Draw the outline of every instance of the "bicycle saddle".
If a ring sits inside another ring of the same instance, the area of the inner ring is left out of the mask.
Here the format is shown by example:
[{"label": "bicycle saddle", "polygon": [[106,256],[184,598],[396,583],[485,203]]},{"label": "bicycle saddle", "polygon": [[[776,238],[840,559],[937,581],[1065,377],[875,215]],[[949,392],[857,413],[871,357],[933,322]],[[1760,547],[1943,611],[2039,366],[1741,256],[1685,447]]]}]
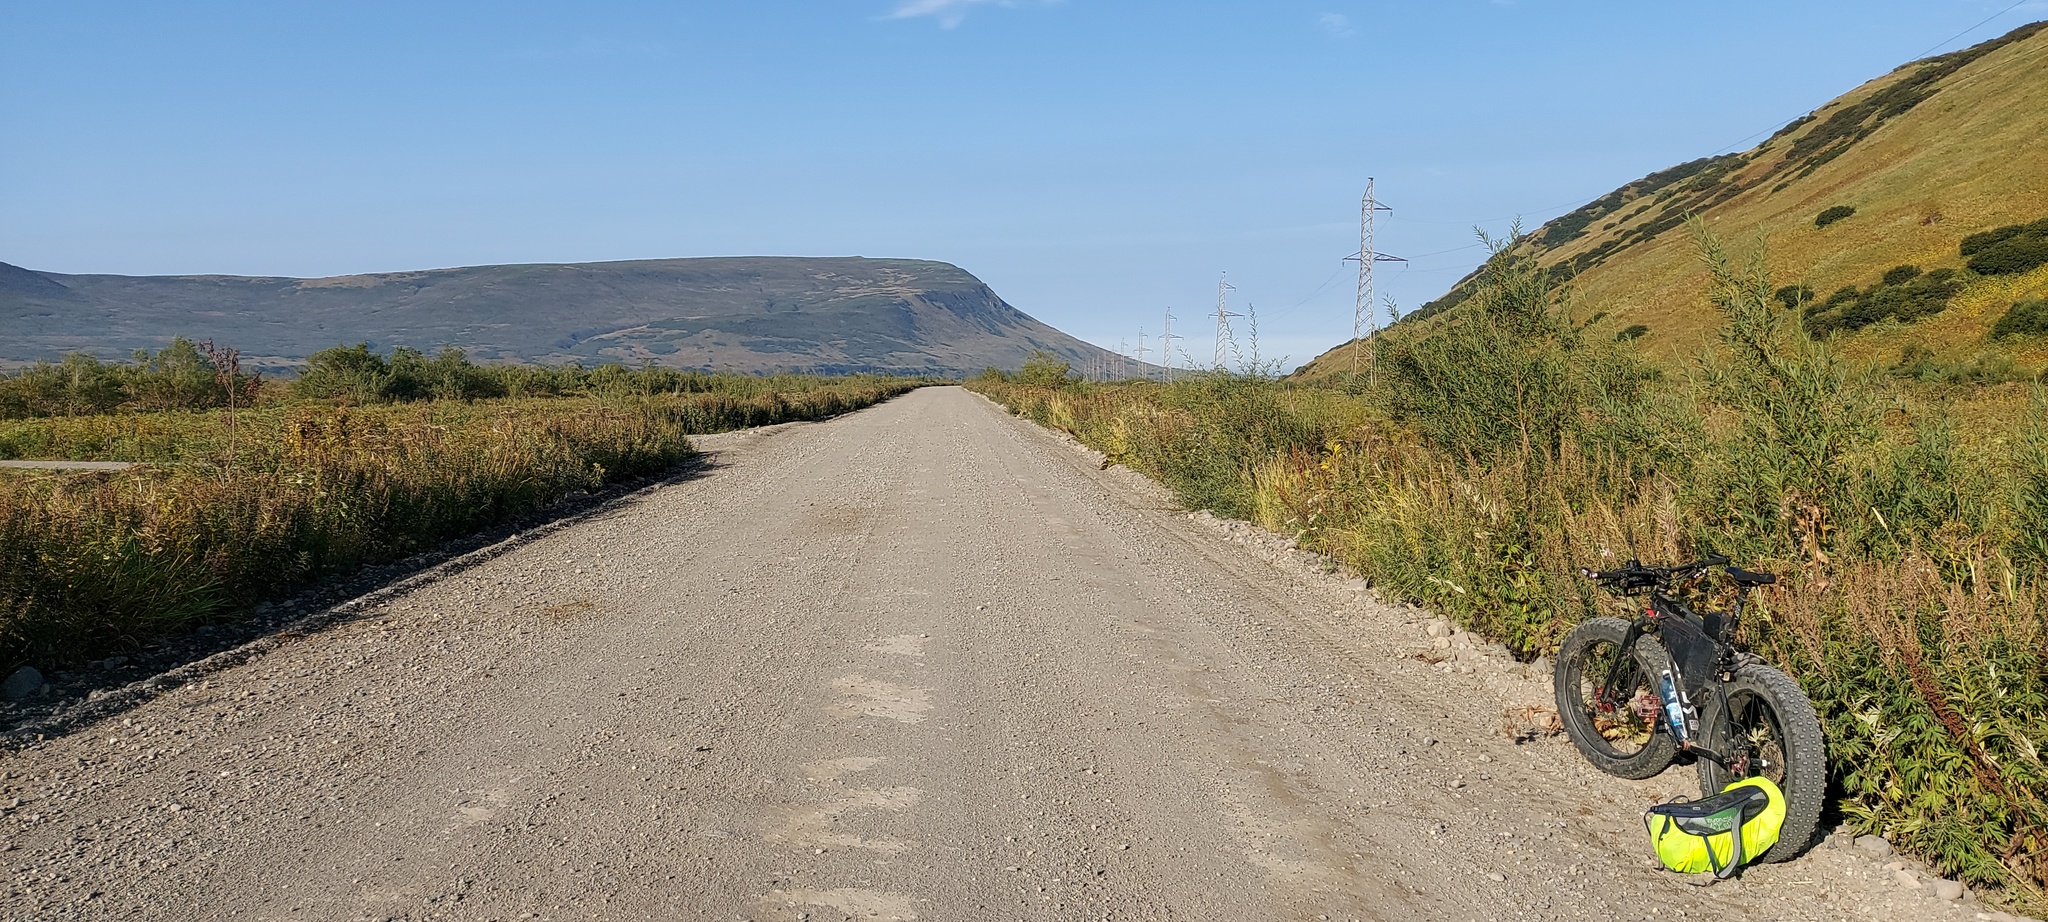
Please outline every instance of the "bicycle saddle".
[{"label": "bicycle saddle", "polygon": [[1725,571],[1737,584],[1747,587],[1752,587],[1776,583],[1777,579],[1775,574],[1746,571],[1734,566],[1728,566]]}]

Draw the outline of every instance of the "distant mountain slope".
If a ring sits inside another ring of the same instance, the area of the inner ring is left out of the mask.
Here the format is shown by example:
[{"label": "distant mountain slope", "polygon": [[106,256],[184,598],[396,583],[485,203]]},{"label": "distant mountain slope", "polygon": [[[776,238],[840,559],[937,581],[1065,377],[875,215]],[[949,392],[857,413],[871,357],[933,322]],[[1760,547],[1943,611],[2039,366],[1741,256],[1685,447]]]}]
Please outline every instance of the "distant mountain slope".
[{"label": "distant mountain slope", "polygon": [[1082,368],[1104,352],[1013,309],[977,278],[948,263],[903,259],[738,257],[491,266],[309,279],[220,276],[128,276],[43,273],[0,264],[0,360],[28,361],[80,350],[108,357],[160,346],[174,335],[215,339],[279,365],[336,344],[363,341],[431,350],[458,345],[480,360],[550,363],[609,362],[756,372],[792,370],[965,374],[990,366],[1017,368],[1034,349],[1046,349]]},{"label": "distant mountain slope", "polygon": [[[1737,248],[1762,239],[1780,284],[1805,284],[1822,300],[1846,285],[1867,289],[1900,264],[1927,270],[1964,266],[1957,246],[1969,234],[2048,218],[2048,23],[2035,23],[1971,48],[1906,64],[1797,120],[1749,151],[1697,160],[1648,175],[1536,229],[1521,250],[1572,283],[1581,317],[1604,311],[1614,332],[1639,324],[1649,328],[1641,341],[1653,356],[1687,355],[1708,341],[1719,319],[1704,298],[1706,275],[1683,221],[1698,213],[1716,235]],[[2015,300],[2048,296],[2048,268],[2009,277],[1976,278],[1940,312],[1909,322],[1887,321],[1851,334],[1844,340],[1851,352],[1886,356],[1910,341],[1951,352],[1982,349],[1990,326]],[[1459,303],[1472,291],[1469,277],[1403,322],[1420,322]],[[2036,362],[2048,358],[2048,344],[2037,340],[1999,346]],[[1310,366],[1309,375],[1329,373],[1345,356],[1341,346]],[[1837,205],[1855,212],[1820,228],[1815,218]]]}]

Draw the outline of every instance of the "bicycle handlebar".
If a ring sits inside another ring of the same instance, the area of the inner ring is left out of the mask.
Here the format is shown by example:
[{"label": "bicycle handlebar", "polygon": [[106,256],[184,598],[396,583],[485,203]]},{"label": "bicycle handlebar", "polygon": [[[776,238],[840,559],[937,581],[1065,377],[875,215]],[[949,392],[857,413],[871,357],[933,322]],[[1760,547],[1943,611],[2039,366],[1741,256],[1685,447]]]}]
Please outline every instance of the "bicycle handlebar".
[{"label": "bicycle handlebar", "polygon": [[1584,578],[1603,583],[1617,584],[1620,591],[1667,585],[1675,578],[1694,574],[1715,567],[1729,567],[1731,560],[1726,555],[1711,555],[1700,560],[1685,564],[1669,566],[1646,566],[1633,559],[1620,570],[1598,571],[1581,567],[1580,574]]}]

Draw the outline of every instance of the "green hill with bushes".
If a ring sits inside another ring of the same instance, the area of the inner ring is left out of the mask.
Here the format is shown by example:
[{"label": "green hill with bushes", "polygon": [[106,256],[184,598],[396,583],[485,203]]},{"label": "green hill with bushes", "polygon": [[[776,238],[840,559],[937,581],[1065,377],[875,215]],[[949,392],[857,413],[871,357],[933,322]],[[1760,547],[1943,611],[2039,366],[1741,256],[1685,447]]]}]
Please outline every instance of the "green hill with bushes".
[{"label": "green hill with bushes", "polygon": [[[1751,150],[1693,160],[1644,176],[1534,230],[1513,249],[1571,287],[1573,315],[1599,335],[1633,340],[1652,358],[1681,362],[1710,345],[1720,316],[1706,307],[1708,278],[1684,222],[1695,215],[1716,235],[1734,245],[1763,244],[1782,302],[1801,313],[1812,335],[1836,338],[1845,355],[1877,363],[1898,363],[1907,353],[1928,356],[1945,368],[1996,368],[1995,377],[2032,376],[2048,366],[2048,331],[2040,319],[2048,282],[2048,23],[2034,23],[1970,48],[1905,64],[1792,122]],[[1479,287],[1476,272],[1402,322],[1421,326],[1464,303]],[[1302,370],[1310,378],[1349,369],[1348,359],[1337,350]]]}]

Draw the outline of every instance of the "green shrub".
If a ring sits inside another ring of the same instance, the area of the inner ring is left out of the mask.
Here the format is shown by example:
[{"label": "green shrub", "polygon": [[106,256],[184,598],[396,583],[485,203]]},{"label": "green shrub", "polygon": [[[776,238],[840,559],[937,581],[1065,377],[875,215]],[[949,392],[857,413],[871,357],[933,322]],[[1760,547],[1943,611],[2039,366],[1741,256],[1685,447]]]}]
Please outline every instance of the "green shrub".
[{"label": "green shrub", "polygon": [[1806,312],[1806,329],[1812,335],[1823,336],[1836,332],[1857,330],[1888,319],[1910,322],[1942,311],[1965,284],[1954,269],[1942,268],[1923,274],[1916,266],[1902,265],[1887,271],[1879,283],[1860,291],[1852,286],[1841,288],[1821,304],[1809,306]]},{"label": "green shrub", "polygon": [[1902,348],[1899,358],[1887,371],[1893,376],[1928,383],[1981,385],[2023,380],[2028,376],[2009,355],[1993,350],[1979,351],[1966,360],[1946,361],[1940,360],[1930,348],[1918,343],[1909,343]]},{"label": "green shrub", "polygon": [[1558,436],[1570,411],[1563,394],[1568,367],[1548,346],[1574,332],[1550,299],[1551,288],[1528,262],[1501,251],[1480,270],[1490,281],[1475,288],[1476,295],[1459,313],[1447,317],[1431,335],[1384,340],[1375,365],[1376,383],[1396,418],[1413,422],[1433,440],[1488,457],[1528,437],[1543,445]]},{"label": "green shrub", "polygon": [[1989,335],[1994,339],[2019,336],[2048,334],[2048,299],[2032,299],[2015,303],[1992,327]]},{"label": "green shrub", "polygon": [[2048,218],[2028,224],[2014,224],[1968,235],[1961,242],[1959,246],[1960,254],[1967,257],[1975,254],[1990,246],[2006,241],[2023,234],[2029,234],[2037,236],[2048,235]]},{"label": "green shrub", "polygon": [[1022,366],[1020,373],[1020,381],[1033,386],[1055,387],[1071,381],[1071,365],[1046,350],[1035,350]]},{"label": "green shrub", "polygon": [[1814,223],[1816,228],[1823,228],[1853,215],[1857,211],[1854,207],[1846,205],[1835,205],[1823,210],[1816,216]]},{"label": "green shrub", "polygon": [[1972,271],[1989,275],[2023,273],[2048,263],[2048,235],[2022,234],[1985,247],[1970,257],[1967,264]]},{"label": "green shrub", "polygon": [[129,364],[109,363],[83,353],[68,354],[58,363],[38,363],[11,375],[0,375],[0,419],[99,414],[119,409],[143,410],[198,409],[225,406],[233,396],[237,405],[247,405],[260,383],[258,376],[217,369],[212,354],[220,354],[225,362],[231,350],[213,350],[211,343],[200,345],[178,336],[156,354],[138,350]]},{"label": "green shrub", "polygon": [[1887,371],[1894,376],[1923,381],[1931,381],[1936,379],[1942,371],[1942,367],[1936,358],[1934,351],[1923,343],[1910,342],[1902,346],[1898,359]]},{"label": "green shrub", "polygon": [[1774,297],[1788,309],[1797,309],[1814,301],[1815,293],[1811,287],[1803,284],[1795,284],[1781,287],[1774,292]]},{"label": "green shrub", "polygon": [[1968,363],[1958,368],[1951,383],[1992,384],[2023,380],[2028,376],[2017,364],[2012,356],[2003,352],[1987,350],[1974,354]]},{"label": "green shrub", "polygon": [[1959,253],[1966,257],[1969,268],[1983,274],[2018,274],[2048,263],[2048,218],[2026,224],[2014,224],[1968,235],[1959,244]]}]

